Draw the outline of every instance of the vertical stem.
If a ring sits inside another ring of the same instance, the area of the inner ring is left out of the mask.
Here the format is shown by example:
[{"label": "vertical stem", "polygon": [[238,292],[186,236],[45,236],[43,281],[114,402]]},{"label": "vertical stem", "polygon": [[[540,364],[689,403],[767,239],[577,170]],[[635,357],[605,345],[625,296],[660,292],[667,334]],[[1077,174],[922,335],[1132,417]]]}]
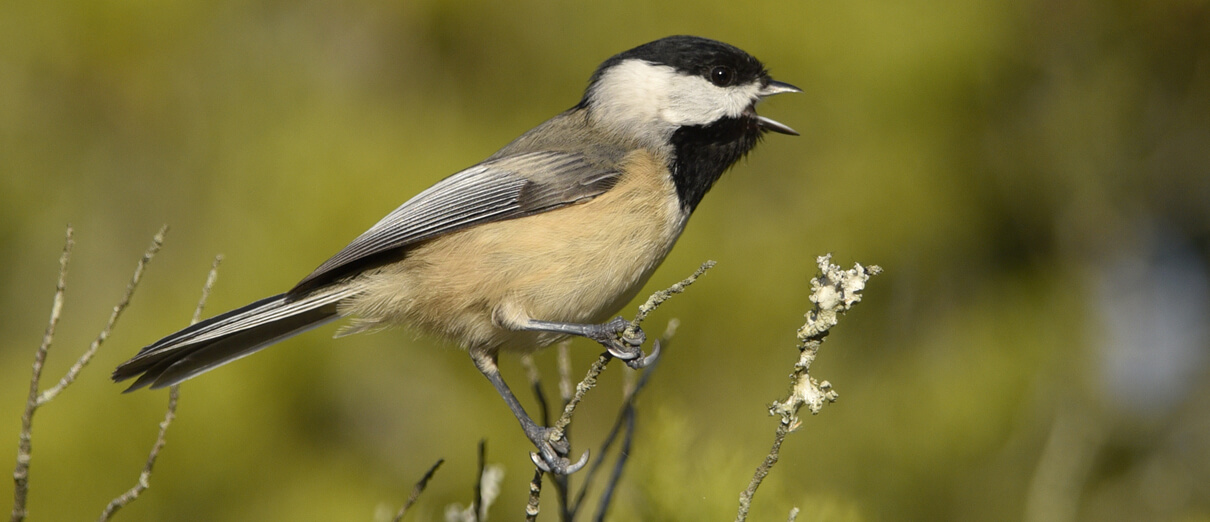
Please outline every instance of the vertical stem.
[{"label": "vertical stem", "polygon": [[14,502],[10,521],[21,522],[27,517],[26,501],[28,494],[28,474],[32,449],[32,418],[39,405],[39,383],[46,356],[53,341],[56,326],[59,320],[64,298],[66,278],[71,252],[74,245],[73,228],[69,225],[66,231],[65,245],[59,261],[60,265],[59,275],[53,300],[51,315],[41,343],[35,354],[28,397],[22,417],[22,428],[20,433],[17,460],[13,475],[15,485],[14,492]]}]

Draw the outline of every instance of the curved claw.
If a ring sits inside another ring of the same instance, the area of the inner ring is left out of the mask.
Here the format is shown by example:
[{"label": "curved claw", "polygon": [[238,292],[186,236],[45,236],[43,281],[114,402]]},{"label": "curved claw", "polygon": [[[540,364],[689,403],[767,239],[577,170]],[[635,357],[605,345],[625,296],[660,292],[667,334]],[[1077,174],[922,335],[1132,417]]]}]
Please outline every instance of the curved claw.
[{"label": "curved claw", "polygon": [[531,460],[537,468],[545,472],[563,475],[568,475],[580,470],[587,464],[589,457],[589,451],[585,451],[576,463],[570,463],[569,459],[560,458],[554,463],[549,463],[535,452],[530,453]]},{"label": "curved claw", "polygon": [[614,357],[624,361],[631,361],[643,357],[641,346],[646,339],[645,332],[640,328],[635,328],[632,336],[625,336],[626,329],[630,326],[630,322],[620,316],[603,325],[612,333],[608,337],[596,340],[606,347],[607,351]]},{"label": "curved claw", "polygon": [[536,467],[544,472],[551,472],[550,468],[542,458],[540,458],[538,454],[534,452],[530,452],[531,460]]},{"label": "curved claw", "polygon": [[583,468],[587,463],[589,459],[589,450],[586,450],[581,457],[576,463],[572,464],[567,467],[567,474],[573,473]]},{"label": "curved claw", "polygon": [[632,348],[625,349],[614,345],[606,346],[607,353],[620,360],[626,361],[629,365],[630,361],[638,360],[642,358],[643,354],[641,350]]},{"label": "curved claw", "polygon": [[651,354],[644,357],[637,357],[633,359],[624,361],[628,367],[636,370],[641,369],[653,364],[658,360],[661,350],[661,344],[658,340],[653,343],[653,349]]}]

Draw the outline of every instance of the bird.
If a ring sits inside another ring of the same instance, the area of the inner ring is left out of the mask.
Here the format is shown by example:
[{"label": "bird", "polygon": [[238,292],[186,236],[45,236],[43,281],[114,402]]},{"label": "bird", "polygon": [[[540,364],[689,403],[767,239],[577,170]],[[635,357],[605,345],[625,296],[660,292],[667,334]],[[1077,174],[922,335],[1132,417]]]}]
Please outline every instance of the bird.
[{"label": "bird", "polygon": [[678,35],[655,40],[611,56],[595,69],[579,103],[516,138],[481,162],[449,176],[403,203],[285,292],[198,322],[148,345],[112,372],[115,382],[136,379],[126,391],[172,386],[293,336],[341,318],[350,318],[337,337],[401,325],[460,345],[501,396],[538,452],[530,456],[542,470],[565,475],[582,468],[588,453],[571,463],[567,439],[549,440],[552,428],[540,426],[527,414],[499,373],[499,353],[529,353],[572,335],[602,343],[609,353],[637,369],[652,360],[642,352],[643,333],[623,337],[627,322],[620,317],[606,321],[631,301],[672,249],[701,200],[722,175],[752,150],[767,132],[798,136],[795,129],[756,113],[756,105],[767,97],[802,90],[772,78],[762,62],[735,46],[705,37]]}]

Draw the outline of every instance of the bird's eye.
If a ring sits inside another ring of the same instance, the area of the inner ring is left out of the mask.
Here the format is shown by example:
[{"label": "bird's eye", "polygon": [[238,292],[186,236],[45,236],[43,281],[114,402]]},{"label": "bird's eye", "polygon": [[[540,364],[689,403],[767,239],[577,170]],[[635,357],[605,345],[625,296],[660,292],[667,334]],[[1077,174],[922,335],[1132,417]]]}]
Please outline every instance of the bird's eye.
[{"label": "bird's eye", "polygon": [[730,85],[734,78],[734,72],[730,67],[724,66],[715,66],[709,73],[709,80],[715,85],[719,87],[725,87]]}]

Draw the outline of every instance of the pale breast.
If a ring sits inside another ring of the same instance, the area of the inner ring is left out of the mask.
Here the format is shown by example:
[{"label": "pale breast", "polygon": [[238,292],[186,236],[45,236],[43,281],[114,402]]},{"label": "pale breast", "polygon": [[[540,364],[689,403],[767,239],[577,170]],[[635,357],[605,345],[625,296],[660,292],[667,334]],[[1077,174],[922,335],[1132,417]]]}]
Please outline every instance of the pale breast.
[{"label": "pale breast", "polygon": [[634,297],[675,243],[687,218],[677,200],[674,186],[660,158],[641,150],[626,157],[624,173],[612,189],[594,199],[537,215],[481,225],[434,239],[412,250],[402,261],[363,276],[356,283],[366,291],[342,305],[342,313],[359,317],[352,327],[358,330],[402,324],[446,337],[465,347],[529,350],[556,340],[559,336],[514,330],[528,319],[579,323],[604,321]]}]

